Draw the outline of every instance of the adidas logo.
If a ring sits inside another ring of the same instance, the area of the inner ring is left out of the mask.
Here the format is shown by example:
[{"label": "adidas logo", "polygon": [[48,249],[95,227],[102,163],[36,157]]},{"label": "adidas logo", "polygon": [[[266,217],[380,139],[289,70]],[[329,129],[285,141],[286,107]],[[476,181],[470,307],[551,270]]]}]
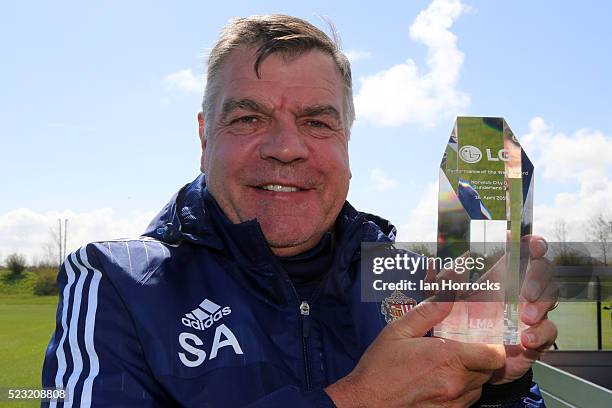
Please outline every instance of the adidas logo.
[{"label": "adidas logo", "polygon": [[231,314],[231,308],[227,306],[223,308],[217,304],[205,298],[195,309],[188,313],[181,319],[183,325],[199,330],[204,330],[211,327],[216,322],[220,320],[224,316]]}]

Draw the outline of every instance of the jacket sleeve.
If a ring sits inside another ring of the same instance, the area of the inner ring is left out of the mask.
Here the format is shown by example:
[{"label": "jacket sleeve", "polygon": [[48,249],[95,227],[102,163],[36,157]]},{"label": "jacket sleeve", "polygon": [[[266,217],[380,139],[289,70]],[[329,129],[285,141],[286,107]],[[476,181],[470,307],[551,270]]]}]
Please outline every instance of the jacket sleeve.
[{"label": "jacket sleeve", "polygon": [[517,380],[510,383],[499,385],[493,385],[485,384],[479,401],[471,407],[475,408],[537,408],[546,407],[537,384],[532,381],[532,370],[530,369],[524,376]]},{"label": "jacket sleeve", "polygon": [[337,408],[333,402],[323,389],[318,389],[307,392],[302,392],[298,387],[290,386],[285,386],[248,405],[248,408],[275,408],[280,407],[303,408]]},{"label": "jacket sleeve", "polygon": [[[296,387],[284,387],[247,406],[250,408],[274,408],[283,406],[289,406],[293,408],[337,408],[330,397],[321,389],[303,393]],[[506,390],[484,390],[482,398],[471,408],[546,408],[537,384],[532,382],[529,390],[514,397],[508,394]]]},{"label": "jacket sleeve", "polygon": [[[67,392],[67,398],[63,403],[64,407],[76,406],[85,407],[114,407],[119,406],[142,407],[170,406],[172,402],[152,375],[148,367],[132,320],[117,291],[97,263],[94,246],[90,245],[69,255],[60,269],[57,282],[60,293],[56,317],[56,327],[48,346],[43,366],[42,387],[64,388]],[[63,406],[60,401],[43,402],[42,407]]]}]

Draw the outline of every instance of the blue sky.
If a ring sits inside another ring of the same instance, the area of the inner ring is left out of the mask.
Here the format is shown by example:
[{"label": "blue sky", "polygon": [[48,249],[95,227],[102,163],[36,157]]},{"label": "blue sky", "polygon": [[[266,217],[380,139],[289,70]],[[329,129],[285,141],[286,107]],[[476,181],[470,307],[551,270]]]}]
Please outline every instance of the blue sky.
[{"label": "blue sky", "polygon": [[300,16],[324,29],[323,15],[334,21],[352,63],[358,117],[350,143],[353,178],[349,198],[358,208],[383,215],[400,227],[400,238],[407,240],[434,239],[437,168],[456,115],[504,116],[536,164],[535,229],[550,236],[552,223],[565,219],[575,239],[584,239],[584,224],[592,214],[604,210],[612,198],[611,166],[612,162],[612,54],[610,48],[612,28],[607,20],[612,8],[608,2],[537,1],[498,2],[465,0],[368,3],[313,1],[290,4],[281,1],[216,3],[208,2],[64,2],[4,1],[0,7],[0,43],[2,47],[0,117],[0,186],[0,257],[17,250],[36,260],[45,256],[58,217],[70,218],[69,250],[90,240],[137,234],[151,217],[179,187],[198,175],[199,148],[195,119],[201,102],[205,55],[230,17],[277,12]]}]

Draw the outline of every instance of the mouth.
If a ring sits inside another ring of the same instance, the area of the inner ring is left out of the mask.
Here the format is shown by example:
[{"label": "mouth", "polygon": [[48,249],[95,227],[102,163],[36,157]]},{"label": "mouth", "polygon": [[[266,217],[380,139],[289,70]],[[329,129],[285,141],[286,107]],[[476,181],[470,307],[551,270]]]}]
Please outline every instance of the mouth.
[{"label": "mouth", "polygon": [[291,185],[271,184],[266,184],[264,185],[256,186],[256,188],[263,190],[274,192],[288,193],[292,193],[306,190]]}]

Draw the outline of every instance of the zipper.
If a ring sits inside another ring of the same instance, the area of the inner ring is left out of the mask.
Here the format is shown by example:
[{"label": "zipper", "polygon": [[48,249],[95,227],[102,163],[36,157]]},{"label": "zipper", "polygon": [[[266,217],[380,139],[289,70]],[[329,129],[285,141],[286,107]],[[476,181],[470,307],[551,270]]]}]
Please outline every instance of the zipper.
[{"label": "zipper", "polygon": [[303,355],[305,372],[305,376],[307,391],[311,391],[311,382],[309,365],[308,346],[308,340],[310,325],[310,304],[306,301],[302,301],[299,307],[300,314],[301,318],[302,328],[302,335]]},{"label": "zipper", "polygon": [[[302,343],[304,370],[304,374],[307,391],[312,390],[312,383],[310,371],[309,352],[308,342],[310,327],[310,311],[311,307],[308,301],[302,301],[295,287],[282,267],[278,262],[277,267],[281,272],[296,300],[300,304],[298,305],[302,329]],[[314,303],[318,298],[321,291],[326,282],[333,271],[329,270],[317,287],[312,295],[310,303]]]},{"label": "zipper", "polygon": [[[300,302],[299,307],[302,329],[302,338],[303,354],[305,377],[306,387],[309,392],[312,388],[312,383],[310,371],[308,344],[309,344],[308,340],[310,328],[310,311],[311,307],[308,301],[301,301],[297,291],[292,283],[286,275],[286,278],[293,293],[297,301]],[[333,271],[328,271],[328,272],[315,290],[311,298],[311,303],[315,302],[318,298],[323,286]]]}]

